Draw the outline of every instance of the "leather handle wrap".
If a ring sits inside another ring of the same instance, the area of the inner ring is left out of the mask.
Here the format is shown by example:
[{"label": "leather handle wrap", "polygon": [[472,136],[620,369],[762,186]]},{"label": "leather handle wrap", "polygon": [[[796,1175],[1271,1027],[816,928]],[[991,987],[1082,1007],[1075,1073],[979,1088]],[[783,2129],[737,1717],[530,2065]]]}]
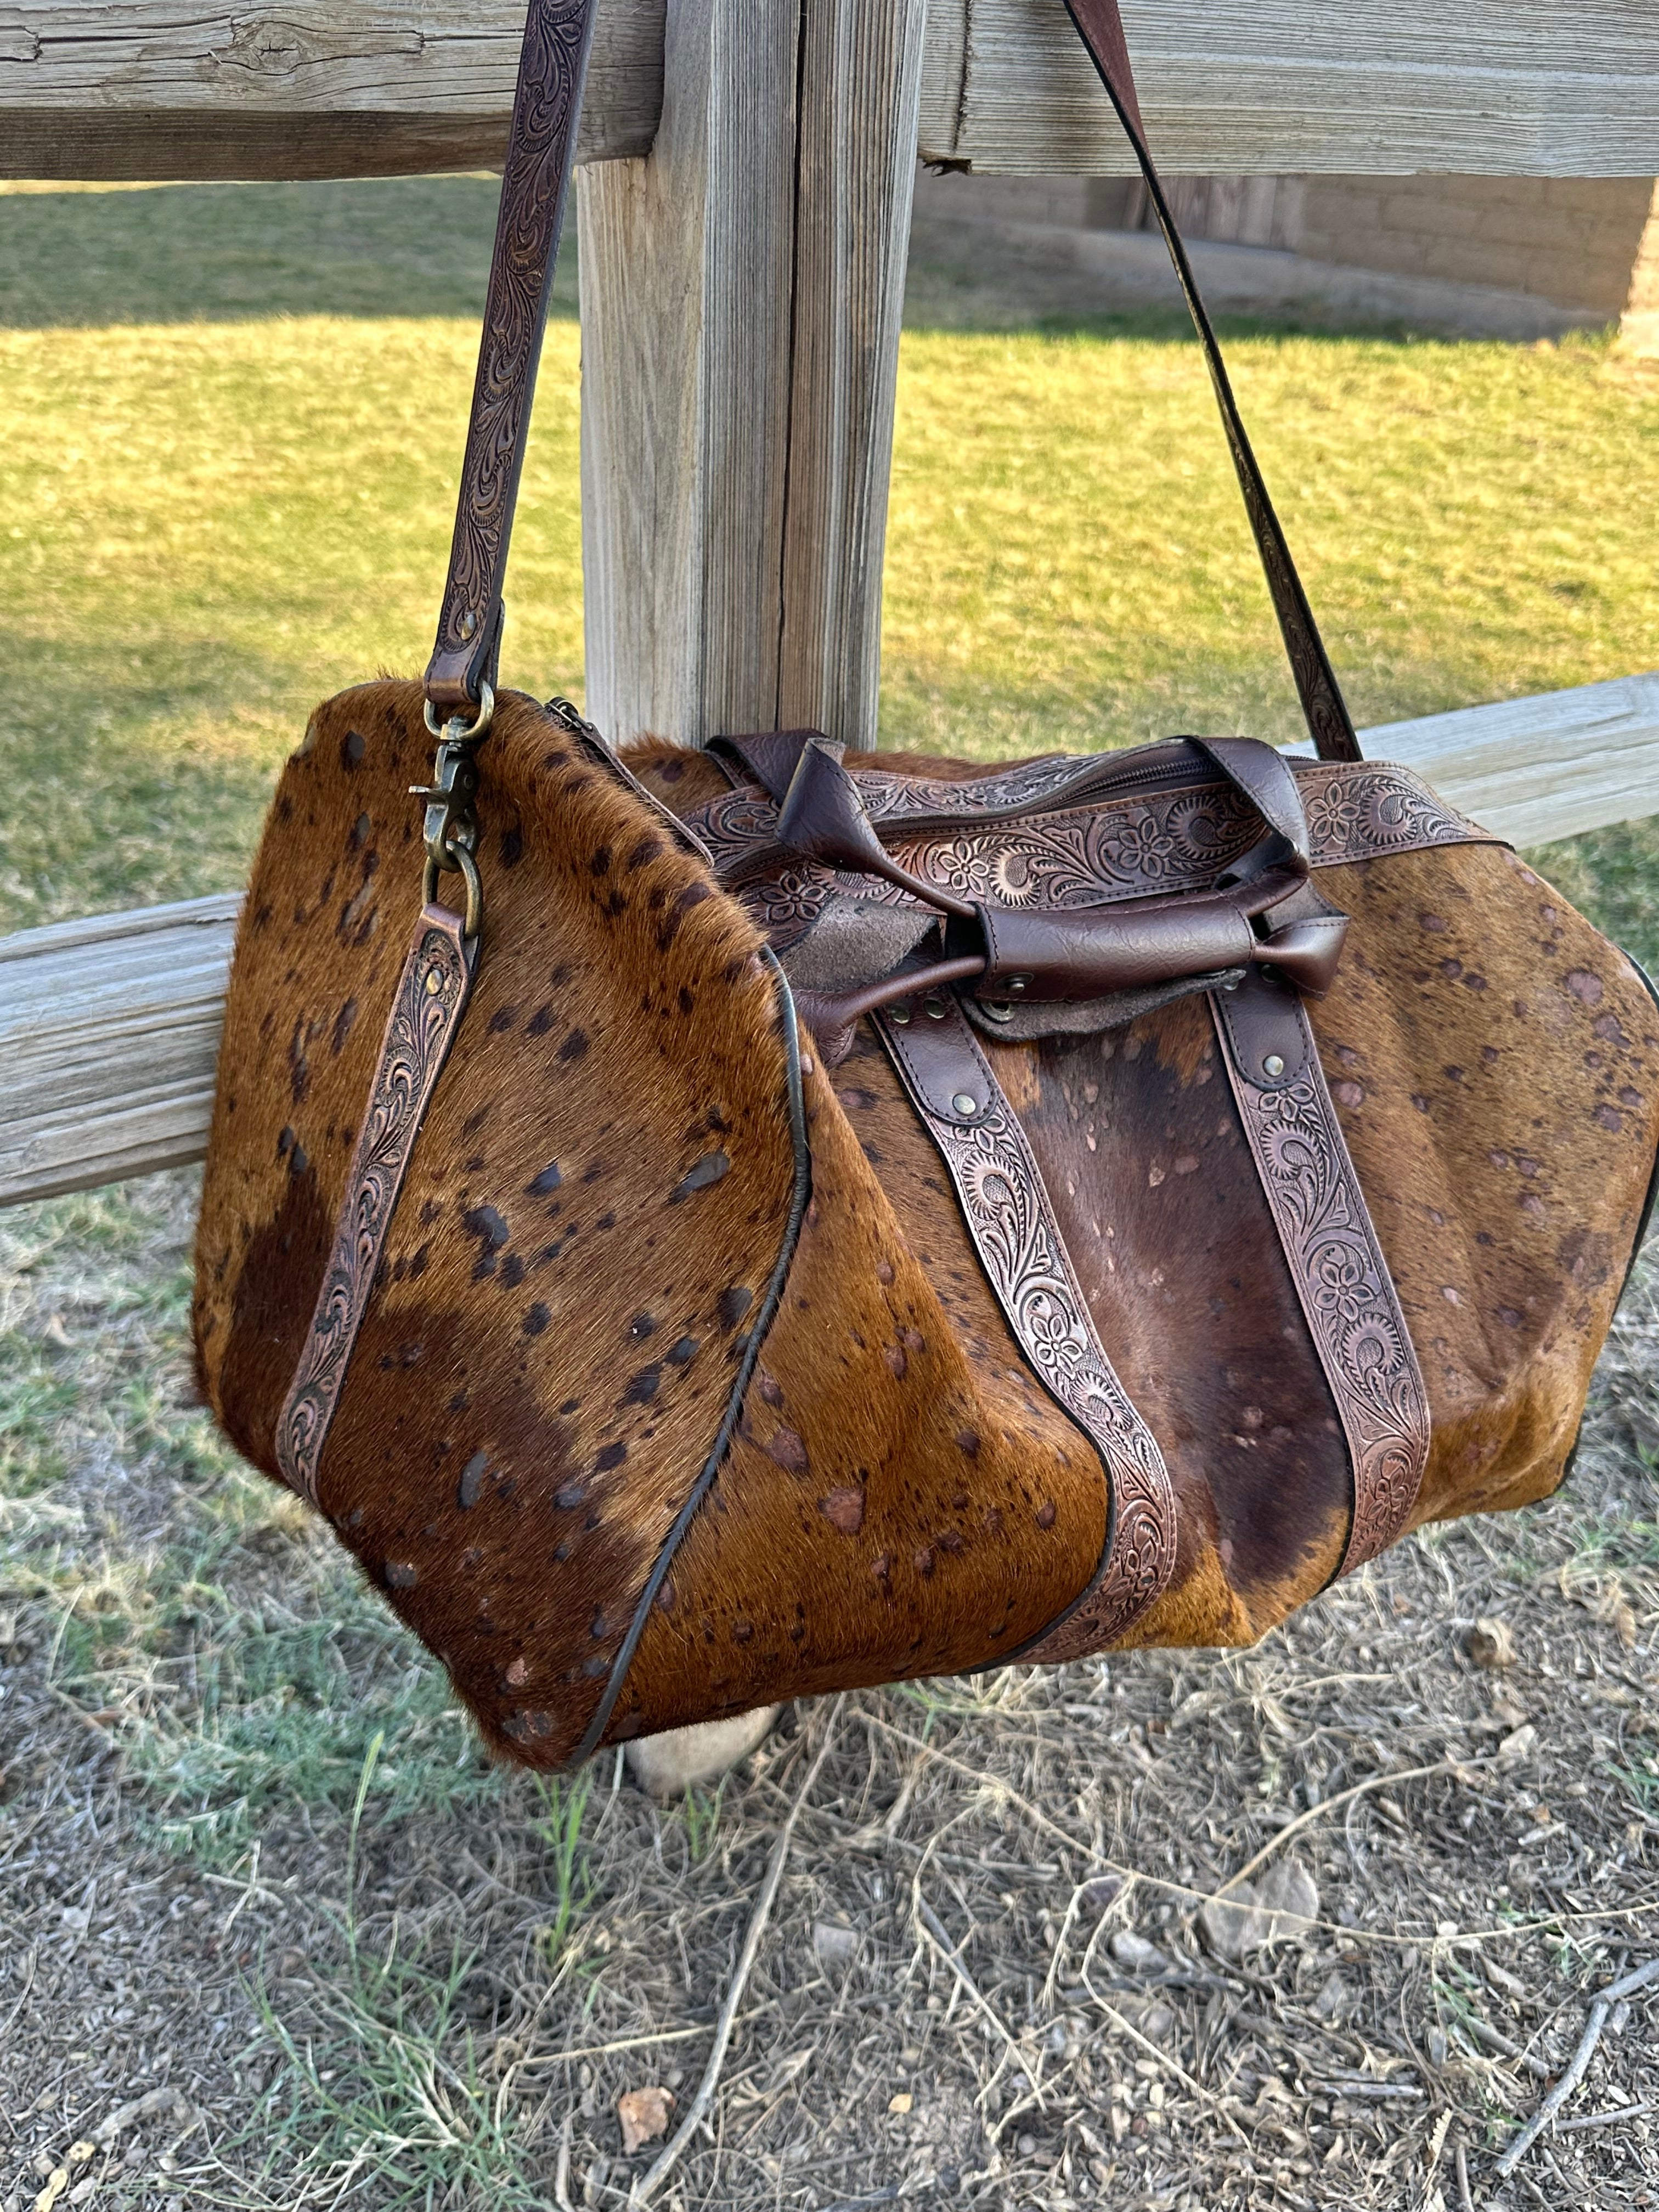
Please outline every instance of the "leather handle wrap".
[{"label": "leather handle wrap", "polygon": [[526,434],[567,194],[597,0],[530,0],[514,100],[452,552],[435,644],[425,678],[426,697],[439,719],[476,711],[484,681],[493,679],[502,618],[502,589]]},{"label": "leather handle wrap", "polygon": [[1118,0],[1064,0],[1131,143],[1202,349],[1248,514],[1308,727],[1320,758],[1356,762],[1363,757],[1353,725],[1243,423],[1220,350],[1146,139]]}]

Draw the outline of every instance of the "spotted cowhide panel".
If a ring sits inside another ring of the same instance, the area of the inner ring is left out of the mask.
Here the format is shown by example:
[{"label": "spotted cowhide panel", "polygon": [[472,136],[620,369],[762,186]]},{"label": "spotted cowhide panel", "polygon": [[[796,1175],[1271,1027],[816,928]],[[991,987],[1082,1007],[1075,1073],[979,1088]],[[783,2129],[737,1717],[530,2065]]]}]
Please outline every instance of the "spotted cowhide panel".
[{"label": "spotted cowhide panel", "polygon": [[[1338,1114],[1413,1335],[1431,1401],[1432,1442],[1413,1522],[1532,1502],[1559,1482],[1636,1236],[1659,1146],[1659,1013],[1632,964],[1510,851],[1487,842],[1404,853],[1322,872],[1321,890],[1353,919],[1342,969],[1311,1017]],[[1107,1350],[1160,1442],[1181,1507],[1176,1574],[1132,1640],[1178,1644],[1249,1641],[1322,1586],[1340,1563],[1352,1497],[1344,1438],[1249,1158],[1205,1007],[1188,1002],[1112,1034],[987,1048],[1026,1127]],[[718,787],[657,748],[652,773],[690,775],[688,811]],[[937,777],[939,763],[887,755],[888,772]],[[900,1179],[883,1176],[902,1212]]]},{"label": "spotted cowhide panel", "polygon": [[[554,1766],[580,1742],[671,1522],[707,1456],[786,1226],[793,1177],[776,1000],[751,924],[642,804],[530,700],[507,696],[486,744],[480,812],[487,919],[473,995],[414,1152],[319,1474],[321,1507],[386,1598],[446,1664],[490,1742],[510,1757]],[[851,1133],[863,1094],[806,1073],[816,1199],[731,1458],[672,1571],[608,1731],[611,1739],[840,1681],[960,1669],[1013,1648],[1070,1602],[1096,1570],[1108,1500],[1098,1463],[1028,1376],[995,1316],[955,1219],[941,1208],[957,1285],[931,1281],[881,1191],[882,1166]],[[238,1448],[274,1476],[273,1429],[308,1326],[392,996],[420,903],[417,782],[430,756],[416,687],[386,682],[321,708],[278,787],[239,932],[198,1242],[195,1328],[204,1392]],[[936,1171],[908,1112],[894,1124],[908,1184]]]}]

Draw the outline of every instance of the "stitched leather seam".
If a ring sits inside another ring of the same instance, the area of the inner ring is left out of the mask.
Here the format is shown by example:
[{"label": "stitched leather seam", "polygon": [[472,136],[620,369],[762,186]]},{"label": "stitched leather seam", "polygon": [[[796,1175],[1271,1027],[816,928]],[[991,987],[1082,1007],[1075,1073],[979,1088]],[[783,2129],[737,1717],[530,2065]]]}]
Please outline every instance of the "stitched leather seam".
[{"label": "stitched leather seam", "polygon": [[761,953],[773,971],[785,1047],[787,1092],[793,1162],[792,1200],[780,1251],[712,1446],[660,1548],[609,1674],[604,1692],[570,1765],[578,1767],[598,1748],[616,1706],[656,1598],[681,1544],[727,1456],[757,1367],[784,1295],[811,1194],[811,1157],[804,1096],[798,1024],[793,994],[783,969],[769,949]]}]

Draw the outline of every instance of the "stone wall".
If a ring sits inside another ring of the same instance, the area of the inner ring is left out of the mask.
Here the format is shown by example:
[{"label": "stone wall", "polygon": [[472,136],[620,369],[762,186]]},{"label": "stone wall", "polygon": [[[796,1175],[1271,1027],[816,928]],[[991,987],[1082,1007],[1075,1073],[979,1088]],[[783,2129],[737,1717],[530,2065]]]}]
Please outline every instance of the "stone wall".
[{"label": "stone wall", "polygon": [[[1659,221],[1648,224],[1656,187],[1651,179],[1557,179],[1455,176],[1169,177],[1164,185],[1184,234],[1192,239],[1279,248],[1321,263],[1530,295],[1570,312],[1571,320],[1614,320],[1630,306],[1633,273],[1640,258],[1648,273],[1638,282],[1654,295],[1641,312],[1659,313]],[[917,180],[917,214],[1098,230],[1139,230],[1152,227],[1145,187],[1130,179],[1027,179],[924,174]]]},{"label": "stone wall", "polygon": [[1653,179],[1413,176],[1397,178],[1316,176],[1305,179],[1301,228],[1294,250],[1318,260],[1517,291],[1616,319],[1625,307],[1653,191]]}]

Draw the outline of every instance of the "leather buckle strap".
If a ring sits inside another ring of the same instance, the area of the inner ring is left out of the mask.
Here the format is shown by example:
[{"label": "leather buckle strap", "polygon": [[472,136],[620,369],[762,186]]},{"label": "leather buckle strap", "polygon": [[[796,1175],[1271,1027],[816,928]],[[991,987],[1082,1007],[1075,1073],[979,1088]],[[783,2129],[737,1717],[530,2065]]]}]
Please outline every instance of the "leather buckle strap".
[{"label": "leather buckle strap", "polygon": [[1150,1607],[1170,1581],[1176,1559],[1176,1501],[1158,1445],[1110,1364],[1067,1251],[1028,1139],[954,998],[943,990],[931,994],[904,1022],[891,1009],[872,1017],[875,1026],[950,1176],[981,1266],[1033,1373],[1098,1451],[1110,1487],[1107,1537],[1095,1577],[1065,1613],[1013,1657],[1049,1662],[1084,1656],[1120,1638]]},{"label": "leather buckle strap", "polygon": [[426,699],[440,720],[474,713],[495,677],[503,616],[501,595],[526,439],[568,189],[597,0],[530,0],[514,100],[451,556],[434,651],[425,677]]},{"label": "leather buckle strap", "polygon": [[1305,1007],[1296,992],[1256,975],[1228,996],[1212,993],[1210,1002],[1224,1066],[1275,1229],[1346,1437],[1352,1474],[1354,1508],[1340,1573],[1346,1574],[1388,1547],[1404,1530],[1419,1492],[1431,1443],[1430,1406],[1408,1328],[1326,1083]]}]

